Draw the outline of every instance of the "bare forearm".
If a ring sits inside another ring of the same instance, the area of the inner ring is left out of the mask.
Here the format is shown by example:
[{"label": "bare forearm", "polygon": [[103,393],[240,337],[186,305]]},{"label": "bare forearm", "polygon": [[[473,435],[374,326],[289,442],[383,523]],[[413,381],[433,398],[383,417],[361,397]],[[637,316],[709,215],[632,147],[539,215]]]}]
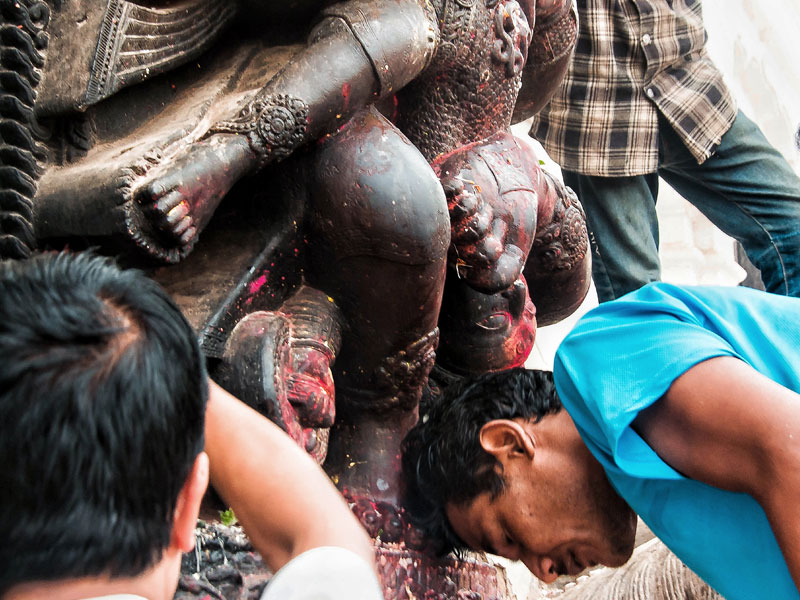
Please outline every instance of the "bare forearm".
[{"label": "bare forearm", "polygon": [[777,422],[774,433],[768,438],[767,449],[767,459],[764,465],[761,484],[750,492],[765,511],[796,587],[800,591],[800,504],[796,501],[800,493],[800,418],[796,417],[797,408],[800,403],[800,396],[789,393],[769,395],[773,404],[770,408],[770,413],[775,415]]},{"label": "bare forearm", "polygon": [[782,491],[774,493],[767,499],[759,500],[767,515],[796,587],[800,590],[800,509],[797,502],[798,487],[796,482],[786,480],[775,486]]},{"label": "bare forearm", "polygon": [[796,586],[800,589],[800,506],[796,500],[800,492],[800,395],[767,378],[736,358],[718,357],[698,364],[676,380],[664,397],[640,414],[633,426],[662,459],[684,475],[722,489],[750,494],[765,511]]},{"label": "bare forearm", "polygon": [[318,465],[276,426],[211,382],[206,421],[206,450],[209,455],[212,483],[225,501],[231,506],[254,545],[271,569],[278,569],[293,557],[311,548],[329,545],[351,549],[372,564],[373,552],[368,536],[352,514],[344,500]]}]

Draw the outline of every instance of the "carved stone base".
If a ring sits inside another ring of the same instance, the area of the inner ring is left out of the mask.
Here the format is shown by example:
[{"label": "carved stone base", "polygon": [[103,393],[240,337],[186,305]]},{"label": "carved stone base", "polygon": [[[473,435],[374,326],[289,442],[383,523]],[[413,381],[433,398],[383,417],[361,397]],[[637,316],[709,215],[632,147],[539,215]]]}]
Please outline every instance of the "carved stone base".
[{"label": "carved stone base", "polygon": [[437,600],[502,600],[514,598],[512,594],[503,568],[498,565],[493,565],[477,557],[460,560],[453,557],[438,560],[420,552],[408,549],[400,545],[381,544],[376,547],[376,560],[385,599],[390,600],[410,600],[414,599]]},{"label": "carved stone base", "polygon": [[[386,600],[509,600],[513,598],[503,567],[489,563],[475,555],[461,561],[451,556],[442,559],[437,559],[419,551],[409,549],[402,543],[392,543],[375,540],[376,565]],[[258,600],[272,575],[239,527],[201,521],[196,531],[197,551],[185,555],[182,562],[181,577],[174,600],[212,599],[217,600]]]},{"label": "carved stone base", "polygon": [[234,525],[229,527],[218,523],[199,521],[195,531],[196,541],[195,550],[182,556],[181,574],[174,600],[206,599],[211,600],[258,600],[272,575],[239,526]]}]

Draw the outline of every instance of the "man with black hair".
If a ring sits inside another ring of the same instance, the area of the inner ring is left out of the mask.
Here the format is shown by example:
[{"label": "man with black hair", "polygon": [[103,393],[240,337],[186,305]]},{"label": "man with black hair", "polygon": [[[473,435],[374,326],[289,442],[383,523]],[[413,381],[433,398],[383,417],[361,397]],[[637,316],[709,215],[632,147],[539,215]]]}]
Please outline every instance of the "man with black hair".
[{"label": "man with black hair", "polygon": [[553,373],[520,369],[481,376],[448,389],[405,439],[402,452],[407,508],[412,518],[441,543],[440,551],[475,548],[523,562],[540,579],[550,582],[560,574],[576,574],[597,563],[616,567],[627,561],[633,549],[637,515],[688,566],[728,600],[760,598],[799,598],[800,562],[800,416],[800,300],[744,288],[684,288],[654,282],[613,302],[604,303],[583,317],[558,349]]},{"label": "man with black hair", "polygon": [[[275,426],[209,381],[193,330],[163,289],[137,271],[122,271],[109,261],[94,256],[62,254],[42,255],[25,261],[0,263],[0,528],[6,539],[0,546],[0,596],[5,600],[41,598],[72,600],[118,595],[155,600],[173,598],[183,552],[193,549],[196,519],[209,478],[233,509],[267,564],[278,571],[264,598],[305,598],[319,592],[315,584],[335,595],[314,595],[322,599],[343,596],[376,600],[381,598],[368,537],[319,466]],[[312,581],[306,576],[310,563],[318,576]]]}]

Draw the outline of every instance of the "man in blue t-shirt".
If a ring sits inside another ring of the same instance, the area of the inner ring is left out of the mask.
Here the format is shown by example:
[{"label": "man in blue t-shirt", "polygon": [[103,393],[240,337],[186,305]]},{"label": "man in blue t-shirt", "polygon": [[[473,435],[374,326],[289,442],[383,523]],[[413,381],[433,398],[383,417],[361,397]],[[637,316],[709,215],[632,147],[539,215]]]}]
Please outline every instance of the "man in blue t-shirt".
[{"label": "man in blue t-shirt", "polygon": [[633,550],[637,514],[692,569],[729,600],[760,598],[800,598],[800,502],[800,353],[800,300],[742,288],[682,288],[657,282],[600,307],[585,315],[559,348],[553,372],[515,370],[483,376],[452,387],[405,439],[403,456],[408,510],[441,544],[440,550],[475,548],[523,561],[538,578],[550,582],[562,573],[575,574],[594,564],[622,565]]}]

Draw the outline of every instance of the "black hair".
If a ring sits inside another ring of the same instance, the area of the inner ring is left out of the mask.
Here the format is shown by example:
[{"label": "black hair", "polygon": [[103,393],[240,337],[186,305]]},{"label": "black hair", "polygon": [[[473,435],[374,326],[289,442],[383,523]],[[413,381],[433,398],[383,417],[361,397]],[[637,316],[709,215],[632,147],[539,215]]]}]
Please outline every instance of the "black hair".
[{"label": "black hair", "polygon": [[440,556],[454,550],[459,554],[468,548],[452,529],[445,514],[445,505],[464,505],[485,491],[495,498],[502,492],[505,484],[500,463],[480,446],[479,433],[484,424],[492,420],[521,418],[539,422],[545,415],[558,413],[562,406],[555,389],[551,372],[517,368],[467,379],[448,387],[439,400],[431,404],[430,409],[407,435],[402,443],[403,493],[403,506],[414,524],[423,529]]},{"label": "black hair", "polygon": [[192,329],[168,294],[139,271],[122,271],[110,260],[86,254],[50,253],[25,260],[0,262],[0,527],[6,541],[0,545],[0,595],[20,583],[104,575],[114,577],[136,576],[156,564],[169,543],[177,497],[202,447],[207,384],[205,365]]}]

